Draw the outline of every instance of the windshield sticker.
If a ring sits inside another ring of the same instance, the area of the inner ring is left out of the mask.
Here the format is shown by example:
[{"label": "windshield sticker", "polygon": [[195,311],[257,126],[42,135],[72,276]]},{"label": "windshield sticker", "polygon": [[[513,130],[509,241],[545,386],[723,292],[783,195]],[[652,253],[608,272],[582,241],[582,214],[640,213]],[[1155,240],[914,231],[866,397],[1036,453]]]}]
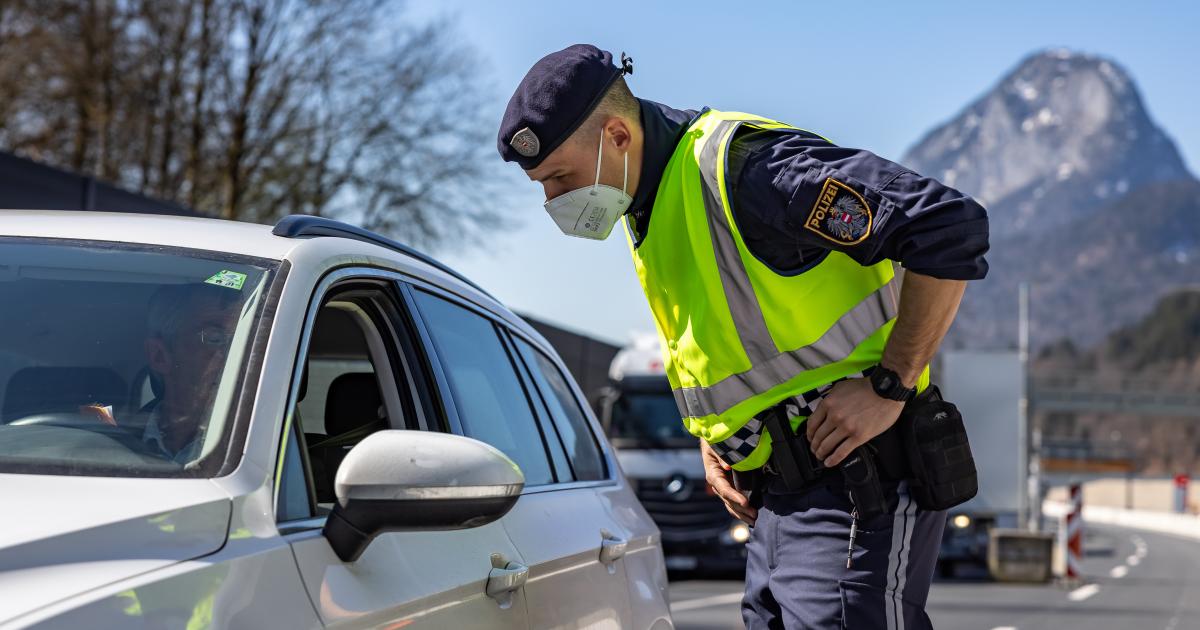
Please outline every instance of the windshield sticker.
[{"label": "windshield sticker", "polygon": [[205,283],[233,289],[237,290],[241,290],[246,279],[246,274],[234,271],[226,270],[222,270],[207,279]]},{"label": "windshield sticker", "polygon": [[113,405],[104,405],[100,403],[93,403],[79,406],[79,415],[93,418],[111,426],[118,426],[113,413]]}]

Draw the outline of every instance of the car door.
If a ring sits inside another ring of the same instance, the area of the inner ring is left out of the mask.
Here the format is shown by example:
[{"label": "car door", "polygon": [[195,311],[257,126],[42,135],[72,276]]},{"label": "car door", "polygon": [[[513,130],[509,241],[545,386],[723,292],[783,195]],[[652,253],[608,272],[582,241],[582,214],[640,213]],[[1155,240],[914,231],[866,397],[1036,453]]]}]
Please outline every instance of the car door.
[{"label": "car door", "polygon": [[526,476],[525,492],[502,522],[529,569],[524,590],[532,628],[627,628],[631,619],[623,556],[627,542],[624,532],[605,509],[595,491],[596,484],[613,484],[592,434],[564,435],[550,420],[547,404],[504,324],[450,296],[424,288],[413,288],[409,293],[422,319],[435,364],[439,366],[454,430],[497,447],[520,465]]},{"label": "car door", "polygon": [[[616,462],[606,454],[600,443],[599,425],[588,419],[582,399],[564,367],[536,342],[516,330],[509,329],[509,337],[536,398],[535,402],[545,425],[553,432],[569,466],[573,481],[569,486],[559,485],[557,492],[576,495],[589,502],[586,516],[578,519],[585,535],[599,531],[601,548],[599,558],[608,575],[598,574],[605,589],[615,588],[615,580],[623,584],[622,591],[610,594],[609,604],[619,609],[620,628],[649,628],[653,623],[641,623],[632,601],[622,598],[622,593],[633,597],[638,591],[629,584],[632,577],[629,564],[632,554],[638,554],[651,546],[647,536],[637,536],[631,530],[625,495],[617,482]],[[512,536],[528,559],[531,553],[521,539]],[[553,528],[542,522],[540,534],[552,535]]]},{"label": "car door", "polygon": [[375,538],[355,562],[340,561],[320,531],[330,507],[330,482],[343,453],[374,428],[437,430],[425,362],[414,339],[393,279],[384,272],[341,271],[325,281],[312,308],[300,350],[283,443],[286,447],[279,465],[276,511],[280,532],[290,544],[306,588],[324,624],[336,627],[527,629],[528,623],[523,591],[519,587],[525,571],[517,550],[500,521],[465,530],[384,533]]}]

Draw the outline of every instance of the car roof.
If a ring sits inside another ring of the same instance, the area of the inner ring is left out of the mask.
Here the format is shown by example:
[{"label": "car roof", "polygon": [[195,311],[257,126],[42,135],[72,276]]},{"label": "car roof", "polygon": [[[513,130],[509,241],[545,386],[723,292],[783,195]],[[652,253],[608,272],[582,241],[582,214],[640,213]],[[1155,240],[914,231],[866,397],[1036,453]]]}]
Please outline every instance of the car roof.
[{"label": "car roof", "polygon": [[199,217],[86,211],[22,210],[2,210],[0,214],[0,236],[15,236],[95,240],[101,241],[167,245],[225,252],[281,260],[297,244],[294,240],[273,236],[270,226],[264,225]]},{"label": "car roof", "polygon": [[406,252],[357,239],[322,236],[311,238],[291,238],[274,234],[270,225],[199,217],[93,211],[27,210],[0,210],[0,236],[93,240],[111,242],[163,245],[223,252],[277,260],[292,259],[294,254],[306,250],[311,253],[345,249],[350,252],[373,252],[381,257],[396,261],[398,265],[485,308],[550,348],[550,344],[530,325],[481,288],[434,260],[417,252]]}]

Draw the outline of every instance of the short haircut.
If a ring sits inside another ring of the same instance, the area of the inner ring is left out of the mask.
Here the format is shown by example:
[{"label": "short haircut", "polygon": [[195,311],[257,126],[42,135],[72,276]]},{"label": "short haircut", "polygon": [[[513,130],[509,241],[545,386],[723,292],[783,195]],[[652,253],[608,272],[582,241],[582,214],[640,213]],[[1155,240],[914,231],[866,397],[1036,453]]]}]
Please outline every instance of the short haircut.
[{"label": "short haircut", "polygon": [[617,77],[595,108],[588,117],[572,135],[573,139],[591,143],[595,141],[604,122],[614,116],[618,116],[640,126],[640,103],[634,96],[623,77]]},{"label": "short haircut", "polygon": [[223,310],[241,302],[241,292],[209,284],[193,283],[164,285],[154,292],[149,300],[147,312],[147,329],[149,336],[156,337],[166,340],[172,338],[178,334],[188,315],[195,310],[198,303],[205,300],[214,302]]}]

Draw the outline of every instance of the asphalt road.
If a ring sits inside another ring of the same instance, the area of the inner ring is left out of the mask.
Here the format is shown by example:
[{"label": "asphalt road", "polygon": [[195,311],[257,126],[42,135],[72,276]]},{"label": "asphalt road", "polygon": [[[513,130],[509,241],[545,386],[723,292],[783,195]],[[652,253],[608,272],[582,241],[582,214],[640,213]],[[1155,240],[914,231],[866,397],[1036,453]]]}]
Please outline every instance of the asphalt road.
[{"label": "asphalt road", "polygon": [[[1081,584],[1020,585],[998,584],[979,577],[934,581],[927,609],[936,628],[947,630],[1200,630],[1200,541],[1144,532],[1088,524],[1085,555],[1082,567],[1084,578]],[[742,628],[739,612],[741,582],[728,580],[710,581],[688,579],[671,584],[672,612],[678,630],[722,630]]]}]

